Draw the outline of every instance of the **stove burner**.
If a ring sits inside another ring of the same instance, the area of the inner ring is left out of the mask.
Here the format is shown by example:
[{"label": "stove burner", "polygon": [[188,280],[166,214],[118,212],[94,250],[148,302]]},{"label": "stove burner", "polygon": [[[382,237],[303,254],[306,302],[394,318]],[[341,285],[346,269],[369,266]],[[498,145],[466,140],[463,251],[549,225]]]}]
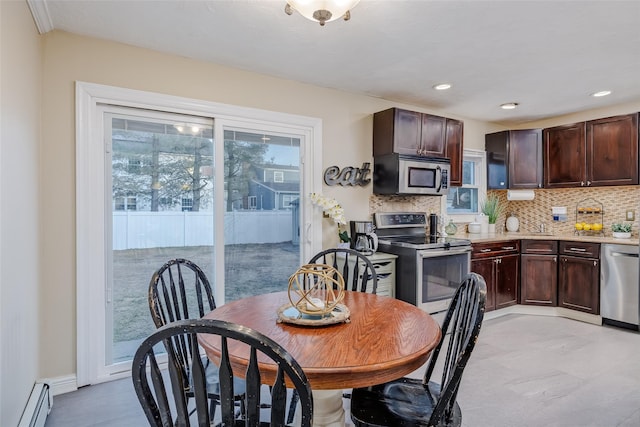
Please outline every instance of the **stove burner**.
[{"label": "stove burner", "polygon": [[425,231],[425,227],[427,215],[423,213],[377,213],[375,217],[377,224],[377,233],[380,244],[409,248],[420,249],[449,249],[453,247],[466,246],[470,246],[471,242],[466,239],[455,238],[440,236],[432,236]]},{"label": "stove burner", "polygon": [[464,246],[470,246],[470,241],[466,239],[462,239],[446,237],[436,237],[423,234],[424,235],[396,236],[390,236],[379,238],[379,243],[407,247],[414,247],[418,249],[444,248],[447,249],[451,247]]}]

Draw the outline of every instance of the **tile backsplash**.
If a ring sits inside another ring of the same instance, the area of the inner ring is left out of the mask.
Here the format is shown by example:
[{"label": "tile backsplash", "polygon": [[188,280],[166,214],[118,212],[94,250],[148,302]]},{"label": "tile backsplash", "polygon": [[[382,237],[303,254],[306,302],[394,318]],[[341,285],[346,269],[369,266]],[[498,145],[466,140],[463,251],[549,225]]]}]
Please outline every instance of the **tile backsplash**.
[{"label": "tile backsplash", "polygon": [[[536,189],[534,201],[507,201],[506,190],[491,190],[487,192],[496,194],[506,206],[505,213],[497,221],[498,231],[504,225],[506,217],[510,212],[515,212],[520,222],[520,229],[524,231],[532,231],[537,230],[541,222],[545,222],[547,230],[557,234],[568,234],[573,233],[576,220],[576,207],[598,207],[601,202],[603,209],[603,222],[605,235],[610,236],[612,222],[625,222],[627,209],[635,211],[635,219],[633,223],[633,235],[637,236],[640,216],[640,186],[614,186],[612,187],[574,188],[560,189]],[[370,197],[369,206],[370,213],[381,212],[398,212],[402,211],[434,213],[441,214],[441,197],[425,196],[383,196],[374,194]],[[567,221],[552,221],[552,207],[563,207],[567,207]],[[579,222],[600,222],[600,214],[578,214]],[[466,224],[458,224],[459,233],[466,232]],[[580,203],[586,199],[594,199],[584,203]]]},{"label": "tile backsplash", "polygon": [[[573,233],[576,220],[590,223],[603,222],[605,235],[611,235],[611,223],[616,222],[625,222],[627,209],[635,211],[635,219],[633,223],[633,233],[637,236],[639,220],[638,218],[640,206],[640,186],[616,186],[614,187],[574,188],[560,189],[544,189],[534,190],[535,198],[531,201],[506,201],[506,191],[490,190],[500,195],[507,204],[506,213],[515,212],[519,219],[521,226],[533,230],[537,228],[541,222],[545,222],[548,228],[557,234]],[[567,221],[552,221],[552,207],[563,207],[567,208]],[[600,214],[576,214],[576,208],[581,207],[599,207],[601,202],[603,210],[602,221]],[[505,218],[499,218],[498,225],[504,224]]]}]

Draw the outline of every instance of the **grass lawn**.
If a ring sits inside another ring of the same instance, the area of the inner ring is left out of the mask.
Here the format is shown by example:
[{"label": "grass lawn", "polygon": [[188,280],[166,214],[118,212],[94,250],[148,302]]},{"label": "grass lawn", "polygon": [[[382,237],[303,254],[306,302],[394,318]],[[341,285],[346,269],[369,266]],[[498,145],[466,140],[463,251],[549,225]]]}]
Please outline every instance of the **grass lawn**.
[{"label": "grass lawn", "polygon": [[[153,273],[167,261],[174,258],[185,258],[199,264],[211,282],[213,278],[213,247],[201,246],[199,247],[182,247],[122,250],[113,252],[114,277],[113,298],[113,307],[114,343],[133,341],[139,342],[156,329],[151,319],[147,299],[149,283]],[[286,290],[288,286],[288,278],[300,265],[299,246],[289,243],[265,244],[228,245],[225,248],[225,300],[230,301],[253,295]],[[115,353],[113,357],[120,358]]]}]

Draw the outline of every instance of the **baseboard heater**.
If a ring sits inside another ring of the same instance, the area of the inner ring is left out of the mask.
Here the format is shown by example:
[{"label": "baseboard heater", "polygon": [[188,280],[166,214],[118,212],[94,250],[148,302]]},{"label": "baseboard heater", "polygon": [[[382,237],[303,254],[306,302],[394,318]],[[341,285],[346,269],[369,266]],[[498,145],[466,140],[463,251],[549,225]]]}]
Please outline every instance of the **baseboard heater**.
[{"label": "baseboard heater", "polygon": [[18,427],[44,427],[46,419],[51,409],[53,403],[49,385],[42,382],[36,382],[34,386],[22,416]]}]

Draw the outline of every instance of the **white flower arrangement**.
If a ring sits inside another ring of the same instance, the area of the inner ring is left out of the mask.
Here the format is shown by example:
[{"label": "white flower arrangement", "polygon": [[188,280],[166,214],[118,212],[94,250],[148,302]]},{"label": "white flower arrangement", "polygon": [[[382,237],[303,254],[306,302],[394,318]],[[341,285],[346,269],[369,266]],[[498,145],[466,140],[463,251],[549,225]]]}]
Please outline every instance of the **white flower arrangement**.
[{"label": "white flower arrangement", "polygon": [[323,209],[323,213],[332,219],[338,227],[338,232],[341,242],[349,242],[349,237],[347,231],[341,231],[341,226],[347,224],[347,222],[344,214],[344,210],[341,206],[335,199],[326,197],[318,193],[310,193],[310,198],[313,204],[319,206]]}]

